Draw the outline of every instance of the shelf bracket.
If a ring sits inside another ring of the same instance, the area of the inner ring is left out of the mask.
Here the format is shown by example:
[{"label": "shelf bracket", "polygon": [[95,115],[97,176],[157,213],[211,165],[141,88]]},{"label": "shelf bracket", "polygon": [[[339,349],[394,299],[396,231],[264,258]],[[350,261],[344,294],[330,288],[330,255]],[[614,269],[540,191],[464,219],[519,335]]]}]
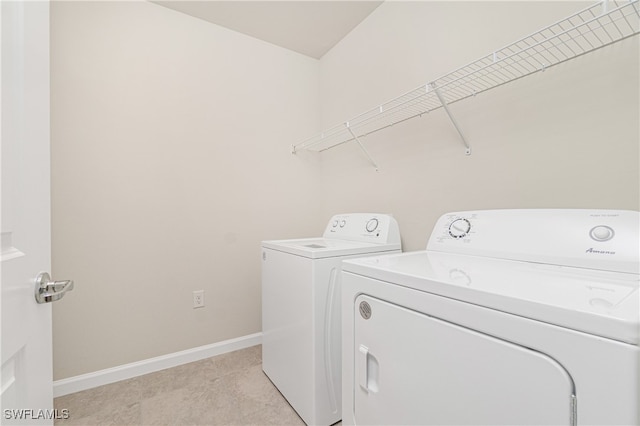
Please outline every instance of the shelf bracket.
[{"label": "shelf bracket", "polygon": [[345,125],[347,129],[359,146],[367,158],[369,162],[373,165],[377,173],[379,170],[377,165],[359,139],[351,129],[350,126],[349,122],[345,122]]},{"label": "shelf bracket", "polygon": [[454,117],[450,111],[447,104],[445,100],[442,96],[439,90],[434,83],[429,84],[436,94],[441,103],[442,106],[448,116],[454,127],[459,134],[462,141],[466,148],[465,152],[466,156],[471,154],[471,149],[462,131]]}]

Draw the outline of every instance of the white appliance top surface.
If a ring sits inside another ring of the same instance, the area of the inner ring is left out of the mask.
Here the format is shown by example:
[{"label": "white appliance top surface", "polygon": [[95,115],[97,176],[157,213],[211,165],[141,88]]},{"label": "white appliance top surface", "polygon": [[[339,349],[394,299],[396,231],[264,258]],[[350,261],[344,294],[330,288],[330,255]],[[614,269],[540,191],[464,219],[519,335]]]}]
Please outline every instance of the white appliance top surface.
[{"label": "white appliance top surface", "polygon": [[430,251],[419,251],[343,261],[343,271],[357,274],[398,285],[466,302],[600,336],[636,345],[640,343],[640,299],[638,274],[603,271],[589,269]]},{"label": "white appliance top surface", "polygon": [[379,244],[355,241],[343,240],[327,238],[304,238],[302,239],[276,240],[266,241],[262,241],[262,247],[276,250],[314,259],[331,257],[355,255],[365,253],[374,253],[401,249],[399,244]]},{"label": "white appliance top surface", "polygon": [[336,214],[329,221],[321,238],[310,238],[262,241],[262,247],[268,248],[314,259],[389,251],[401,249],[400,235],[398,225],[393,217],[385,214],[368,213]]}]

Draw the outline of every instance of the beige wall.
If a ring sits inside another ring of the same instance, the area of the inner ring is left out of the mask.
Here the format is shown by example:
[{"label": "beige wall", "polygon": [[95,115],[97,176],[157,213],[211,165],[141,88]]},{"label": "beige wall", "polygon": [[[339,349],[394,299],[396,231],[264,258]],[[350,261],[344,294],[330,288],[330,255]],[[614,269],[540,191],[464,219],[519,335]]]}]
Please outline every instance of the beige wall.
[{"label": "beige wall", "polygon": [[[377,211],[393,213],[399,223],[405,251],[423,249],[436,219],[444,212],[493,208],[606,208],[639,210],[639,45],[638,36],[450,106],[472,147],[472,154],[465,157],[463,144],[442,109],[365,137],[362,141],[381,169],[377,173],[353,142],[322,152],[323,206],[327,214],[336,211]],[[332,126],[439,77],[562,18],[591,3],[560,2],[385,2],[321,60],[322,127]]]},{"label": "beige wall", "polygon": [[[53,270],[56,277],[74,277],[77,289],[54,306],[54,367],[56,380],[261,331],[259,240],[318,235],[331,213],[355,211],[392,212],[399,221],[405,250],[423,249],[435,220],[442,212],[467,209],[529,207],[578,207],[639,209],[638,37],[451,106],[472,145],[473,154],[466,157],[461,143],[442,110],[380,132],[363,139],[381,169],[376,173],[353,143],[318,154],[289,155],[288,148],[324,127],[340,122],[437,77],[575,11],[581,4],[570,2],[385,2],[319,62],[152,4],[127,2],[97,3],[52,3],[52,132]],[[207,308],[191,309],[191,291],[205,289]]]},{"label": "beige wall", "polygon": [[[55,380],[259,332],[261,328],[260,283],[260,240],[316,235],[326,222],[318,206],[317,158],[304,154],[290,155],[290,144],[318,130],[318,61],[150,3],[130,2],[52,2],[51,23],[53,276],[74,278],[75,290],[54,306],[54,354]],[[192,290],[205,289],[206,308],[192,309]]]}]

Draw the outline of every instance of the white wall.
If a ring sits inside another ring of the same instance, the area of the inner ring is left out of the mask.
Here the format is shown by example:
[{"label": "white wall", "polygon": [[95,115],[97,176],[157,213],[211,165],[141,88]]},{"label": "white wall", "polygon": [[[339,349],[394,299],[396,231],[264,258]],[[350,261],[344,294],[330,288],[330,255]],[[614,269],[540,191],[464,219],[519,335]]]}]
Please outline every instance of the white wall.
[{"label": "white wall", "polygon": [[[365,137],[362,141],[381,169],[377,173],[353,142],[321,153],[325,212],[346,211],[376,211],[393,213],[399,222],[405,251],[423,249],[437,217],[449,211],[495,208],[606,208],[639,210],[639,45],[638,36],[450,106],[472,147],[472,154],[465,157],[463,144],[442,109]],[[321,60],[322,127],[342,122],[532,33],[591,4],[573,2],[385,2]]]},{"label": "white wall", "polygon": [[[325,220],[314,196],[318,192],[317,161],[313,156],[289,154],[290,144],[318,130],[318,61],[147,2],[51,2],[51,26],[53,275],[76,280],[75,290],[54,306],[54,359],[56,380],[246,335],[261,332],[260,277],[260,240],[308,236],[322,232]],[[192,310],[192,290],[205,289],[206,308]]]}]

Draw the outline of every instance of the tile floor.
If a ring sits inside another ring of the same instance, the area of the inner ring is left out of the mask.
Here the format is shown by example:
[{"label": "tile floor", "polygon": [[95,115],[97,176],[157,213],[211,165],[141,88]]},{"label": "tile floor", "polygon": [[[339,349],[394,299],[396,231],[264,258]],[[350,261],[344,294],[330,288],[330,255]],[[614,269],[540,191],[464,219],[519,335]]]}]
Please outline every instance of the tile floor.
[{"label": "tile floor", "polygon": [[69,409],[69,419],[55,421],[55,426],[80,425],[298,425],[304,426],[303,422],[261,370],[261,345],[252,347],[111,384],[55,398],[54,403],[55,409]]}]

